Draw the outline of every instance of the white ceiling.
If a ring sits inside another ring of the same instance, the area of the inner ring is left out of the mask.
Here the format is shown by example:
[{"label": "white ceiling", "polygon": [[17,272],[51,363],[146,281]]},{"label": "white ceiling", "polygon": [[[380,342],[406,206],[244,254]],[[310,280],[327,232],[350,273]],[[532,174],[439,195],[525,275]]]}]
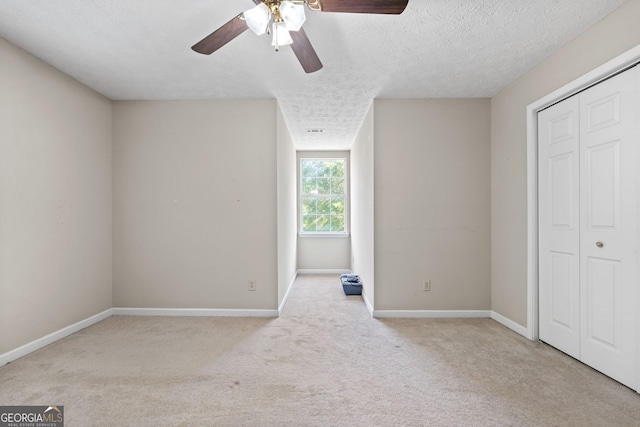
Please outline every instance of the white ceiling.
[{"label": "white ceiling", "polygon": [[[274,53],[268,36],[259,36],[247,31],[210,56],[196,54],[189,47],[252,5],[252,0],[0,0],[0,36],[38,57],[113,100],[277,98],[298,149],[349,149],[374,98],[490,97],[619,6],[625,0],[411,0],[403,15],[342,14],[307,11],[306,32],[325,68],[315,73],[305,74],[288,46]],[[308,133],[309,128],[323,128],[323,133]]]}]

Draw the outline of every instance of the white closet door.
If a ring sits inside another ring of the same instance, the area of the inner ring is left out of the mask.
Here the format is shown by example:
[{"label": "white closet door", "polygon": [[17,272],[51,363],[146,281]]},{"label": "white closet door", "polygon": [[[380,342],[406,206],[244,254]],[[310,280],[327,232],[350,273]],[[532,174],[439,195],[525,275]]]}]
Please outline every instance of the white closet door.
[{"label": "white closet door", "polygon": [[539,338],[575,358],[580,358],[580,324],[579,213],[579,97],[574,96],[539,113],[538,118],[539,214]]},{"label": "white closet door", "polygon": [[638,189],[636,171],[640,164],[638,160],[638,121],[639,115],[637,90],[638,66],[580,93],[580,183],[580,215],[581,219],[580,252],[581,300],[581,337],[580,360],[632,388],[637,388],[636,361],[638,354],[636,348],[637,307],[638,278]]},{"label": "white closet door", "polygon": [[639,251],[640,235],[640,183],[640,67],[635,67],[538,113],[539,215],[539,337],[544,341],[632,388],[640,390],[640,259]]}]

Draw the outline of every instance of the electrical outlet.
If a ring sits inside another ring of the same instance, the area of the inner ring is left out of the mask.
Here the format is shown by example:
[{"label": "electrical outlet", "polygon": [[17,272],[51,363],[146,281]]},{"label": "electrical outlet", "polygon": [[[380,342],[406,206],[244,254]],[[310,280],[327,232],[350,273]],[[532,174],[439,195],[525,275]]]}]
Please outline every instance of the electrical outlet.
[{"label": "electrical outlet", "polygon": [[256,280],[249,280],[248,285],[248,290],[251,291],[256,291]]},{"label": "electrical outlet", "polygon": [[427,280],[423,282],[423,291],[430,291],[431,289],[431,281],[429,280]]}]

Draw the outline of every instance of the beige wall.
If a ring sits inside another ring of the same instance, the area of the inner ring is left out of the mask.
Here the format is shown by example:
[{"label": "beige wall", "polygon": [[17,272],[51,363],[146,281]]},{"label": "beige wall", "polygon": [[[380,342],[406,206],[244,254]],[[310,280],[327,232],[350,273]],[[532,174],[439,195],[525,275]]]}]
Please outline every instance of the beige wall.
[{"label": "beige wall", "polygon": [[374,106],[372,105],[365,118],[362,126],[352,146],[350,155],[351,163],[351,245],[351,270],[360,276],[363,283],[363,295],[373,307],[375,303],[374,282],[374,207],[373,203],[374,177],[373,167],[374,163]]},{"label": "beige wall", "polygon": [[319,273],[322,270],[349,270],[350,266],[349,260],[350,256],[350,237],[304,236],[298,238],[298,269],[304,272],[304,270],[317,270]]},{"label": "beige wall", "polygon": [[[222,101],[119,101],[113,103],[113,182],[114,306],[119,307],[254,309],[276,309],[278,304],[277,259],[277,105],[275,100]],[[257,291],[248,291],[248,280],[257,280]],[[251,126],[247,126],[247,118],[251,118]]]},{"label": "beige wall", "polygon": [[[486,99],[418,99],[390,100],[374,100],[374,151],[375,267],[375,310],[487,310],[491,309],[490,250],[490,101]],[[428,292],[422,290],[423,280],[431,280],[432,291]]]},{"label": "beige wall", "polygon": [[297,267],[297,231],[296,160],[296,151],[290,134],[287,127],[282,113],[278,105],[277,114],[277,190],[278,206],[277,215],[278,231],[277,235],[278,247],[278,304],[281,304],[288,288],[296,275]]},{"label": "beige wall", "polygon": [[523,326],[527,326],[527,221],[526,106],[640,43],[640,26],[637,21],[640,16],[640,0],[630,0],[607,17],[496,95],[491,102],[492,137],[491,150],[492,182],[492,201],[491,210],[492,232],[491,242],[492,254],[492,307],[494,311]]},{"label": "beige wall", "polygon": [[111,282],[111,113],[110,101],[0,38],[0,166],[0,338],[0,355],[112,307]]},{"label": "beige wall", "polygon": [[[340,237],[330,236],[298,236],[298,243],[297,266],[299,270],[348,270],[350,265],[350,253],[351,247],[350,236]],[[349,187],[350,180],[349,171],[350,169],[349,164],[350,153],[343,151],[298,151],[296,160],[297,170],[296,184],[299,189],[300,177],[300,160],[303,158],[346,158],[347,187]],[[347,227],[350,227],[350,216],[347,214]],[[297,196],[297,205],[299,210],[300,197]],[[299,223],[299,218],[295,218],[298,225]]]}]

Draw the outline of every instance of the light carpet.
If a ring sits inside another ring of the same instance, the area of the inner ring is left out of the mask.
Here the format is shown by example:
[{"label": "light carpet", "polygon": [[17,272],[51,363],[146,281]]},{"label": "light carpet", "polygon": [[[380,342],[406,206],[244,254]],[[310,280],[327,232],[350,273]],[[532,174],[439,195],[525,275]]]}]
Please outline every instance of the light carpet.
[{"label": "light carpet", "polygon": [[344,296],[337,276],[307,275],[298,277],[281,318],[151,317],[114,316],[1,368],[0,373],[0,405],[65,405],[66,426],[497,426],[640,426],[640,395],[543,343],[531,342],[490,319],[372,319],[360,296]]}]

